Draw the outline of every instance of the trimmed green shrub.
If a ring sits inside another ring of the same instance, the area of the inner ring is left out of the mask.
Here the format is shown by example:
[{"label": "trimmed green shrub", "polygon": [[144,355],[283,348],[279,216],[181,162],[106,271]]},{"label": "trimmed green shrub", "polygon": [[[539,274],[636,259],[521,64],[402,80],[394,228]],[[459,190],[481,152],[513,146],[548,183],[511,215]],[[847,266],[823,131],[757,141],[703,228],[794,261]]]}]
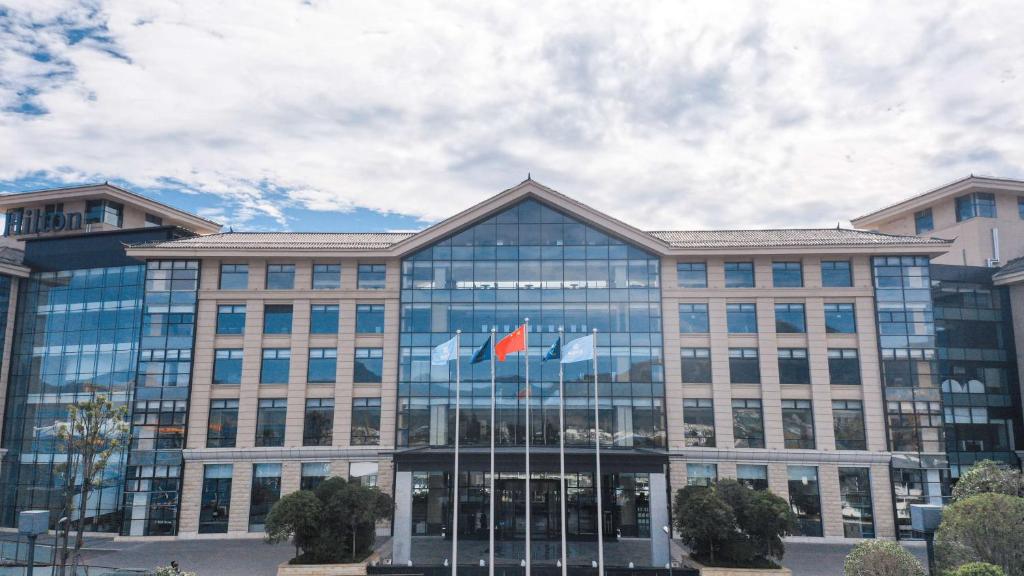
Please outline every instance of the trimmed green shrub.
[{"label": "trimmed green shrub", "polygon": [[895,541],[867,540],[856,545],[846,558],[844,564],[844,576],[925,576],[925,569],[917,558]]},{"label": "trimmed green shrub", "polygon": [[984,562],[972,562],[960,566],[954,570],[946,573],[946,576],[1005,576],[1004,572],[1000,567]]},{"label": "trimmed green shrub", "polygon": [[1024,497],[1024,475],[1021,471],[991,460],[984,460],[978,462],[960,476],[953,489],[952,497],[955,502],[978,494],[989,493],[997,493],[1013,496]]},{"label": "trimmed green shrub", "polygon": [[1001,494],[987,493],[969,497],[955,502],[944,510],[941,524],[935,535],[936,560],[941,569],[950,570],[970,562],[986,562],[1001,567],[1007,576],[1024,576],[1024,542],[1020,530],[1024,523],[1024,498]]}]

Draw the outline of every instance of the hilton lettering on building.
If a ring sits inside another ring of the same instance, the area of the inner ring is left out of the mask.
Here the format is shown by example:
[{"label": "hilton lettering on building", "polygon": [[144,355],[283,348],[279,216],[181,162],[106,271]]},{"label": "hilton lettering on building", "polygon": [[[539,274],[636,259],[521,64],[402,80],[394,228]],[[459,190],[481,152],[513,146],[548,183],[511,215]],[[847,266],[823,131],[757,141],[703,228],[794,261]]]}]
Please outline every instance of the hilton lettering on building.
[{"label": "hilton lettering on building", "polygon": [[3,236],[17,236],[33,234],[40,234],[79,230],[82,230],[83,218],[82,213],[44,212],[39,209],[32,209],[26,210],[20,209],[7,212]]}]

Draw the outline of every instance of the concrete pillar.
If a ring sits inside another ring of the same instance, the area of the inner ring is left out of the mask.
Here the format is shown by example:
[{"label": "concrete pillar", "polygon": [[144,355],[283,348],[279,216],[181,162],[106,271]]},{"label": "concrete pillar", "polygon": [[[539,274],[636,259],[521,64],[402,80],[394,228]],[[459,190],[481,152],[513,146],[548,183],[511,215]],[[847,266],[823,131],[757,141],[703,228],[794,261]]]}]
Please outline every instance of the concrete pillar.
[{"label": "concrete pillar", "polygon": [[411,558],[412,518],[412,482],[411,471],[398,471],[395,475],[394,498],[395,507],[392,548],[394,565],[406,565]]},{"label": "concrete pillar", "polygon": [[663,527],[669,525],[668,503],[668,496],[665,473],[650,473],[650,504],[651,526],[651,566],[664,567],[670,560],[669,535],[663,531]]}]

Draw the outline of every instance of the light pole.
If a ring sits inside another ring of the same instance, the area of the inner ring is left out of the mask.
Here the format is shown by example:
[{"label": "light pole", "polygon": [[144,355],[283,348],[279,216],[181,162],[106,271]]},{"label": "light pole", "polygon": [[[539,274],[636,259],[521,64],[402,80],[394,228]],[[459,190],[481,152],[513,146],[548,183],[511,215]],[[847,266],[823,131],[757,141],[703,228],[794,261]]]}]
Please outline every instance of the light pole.
[{"label": "light pole", "polygon": [[937,574],[935,567],[934,548],[934,534],[941,523],[943,506],[936,504],[913,504],[911,507],[911,513],[912,529],[924,533],[927,548],[928,564],[929,574]]},{"label": "light pole", "polygon": [[49,511],[45,510],[28,510],[26,511],[21,511],[18,516],[18,532],[27,537],[29,547],[27,555],[27,574],[31,574],[34,572],[35,558],[35,548],[37,537],[41,534],[45,534],[48,528],[49,516]]},{"label": "light pole", "polygon": [[669,526],[662,526],[662,530],[666,535],[668,543],[668,562],[666,566],[669,572],[669,576],[672,576],[672,550],[671,548],[672,544],[671,531]]}]

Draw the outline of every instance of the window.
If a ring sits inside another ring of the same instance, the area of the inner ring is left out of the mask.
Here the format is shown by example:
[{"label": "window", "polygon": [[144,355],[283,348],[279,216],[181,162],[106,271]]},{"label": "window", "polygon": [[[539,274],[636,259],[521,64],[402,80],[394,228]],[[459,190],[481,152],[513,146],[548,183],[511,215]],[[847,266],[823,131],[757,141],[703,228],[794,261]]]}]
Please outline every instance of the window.
[{"label": "window", "polygon": [[340,264],[314,264],[312,275],[312,288],[315,290],[322,290],[339,289],[341,284],[340,274],[341,268]]},{"label": "window", "polygon": [[863,410],[861,401],[851,400],[832,400],[832,410],[836,450],[867,450]]},{"label": "window", "polygon": [[784,348],[778,350],[778,361],[780,384],[810,384],[809,364],[807,350],[800,348]]},{"label": "window", "polygon": [[753,288],[755,284],[754,268],[752,262],[728,262],[724,263],[725,281],[726,288]]},{"label": "window", "polygon": [[687,486],[711,486],[717,482],[717,464],[693,464],[687,464]]},{"label": "window", "polygon": [[805,311],[804,304],[798,304],[788,303],[786,304],[775,304],[775,321],[777,333],[806,333]]},{"label": "window", "polygon": [[383,333],[384,317],[385,306],[382,304],[358,304],[356,307],[356,333]]},{"label": "window", "polygon": [[253,476],[251,490],[249,525],[249,532],[258,532],[264,530],[265,519],[273,505],[280,499],[281,483],[281,464],[260,463],[253,465]]},{"label": "window", "polygon": [[784,444],[786,449],[815,449],[815,438],[811,402],[807,400],[782,400],[782,420],[784,436]]},{"label": "window", "polygon": [[215,353],[213,380],[213,384],[240,384],[241,380],[243,357],[243,349],[217,349]]},{"label": "window", "polygon": [[733,399],[732,403],[733,413],[734,443],[736,448],[765,448],[765,443],[762,406],[760,399]]},{"label": "window", "polygon": [[976,217],[997,218],[995,198],[993,194],[977,192],[956,198],[956,214],[958,222],[967,220]]},{"label": "window", "polygon": [[803,287],[802,268],[801,262],[772,262],[773,278],[773,286],[777,288],[786,287]]},{"label": "window", "polygon": [[715,447],[715,437],[713,399],[685,399],[684,404],[684,426],[685,446],[690,447]]},{"label": "window", "polygon": [[839,261],[821,261],[821,279],[823,287],[850,287],[853,285],[852,280],[852,271],[850,261],[843,260]]},{"label": "window", "polygon": [[264,334],[290,334],[292,330],[293,307],[290,305],[265,305],[264,310]]},{"label": "window", "polygon": [[337,349],[333,348],[310,348],[309,353],[307,376],[307,382],[312,383],[332,383],[336,382],[337,359]]},{"label": "window", "polygon": [[211,448],[226,448],[235,447],[236,442],[238,415],[238,400],[228,399],[226,400],[211,400],[211,405],[208,426],[206,447]]},{"label": "window", "polygon": [[844,537],[851,538],[875,538],[869,468],[857,467],[838,467],[842,515],[843,519]]},{"label": "window", "polygon": [[685,262],[677,264],[677,275],[679,288],[707,288],[707,276],[706,263],[702,262]]},{"label": "window", "polygon": [[332,445],[334,413],[334,400],[329,398],[315,398],[306,400],[303,433],[303,446],[328,446]]},{"label": "window", "polygon": [[1024,220],[1024,197],[1018,197],[1018,213],[1020,218]]},{"label": "window", "polygon": [[290,349],[285,349],[271,348],[269,349],[263,349],[260,379],[260,384],[287,384],[289,379],[290,359]]},{"label": "window", "polygon": [[327,462],[316,462],[312,463],[302,463],[301,467],[300,490],[314,490],[329,476],[330,464]]},{"label": "window", "polygon": [[709,333],[709,328],[708,308],[706,304],[684,304],[679,304],[680,333]]},{"label": "window", "polygon": [[378,445],[380,441],[380,398],[354,398],[352,402],[352,414],[351,445]]},{"label": "window", "polygon": [[358,264],[357,287],[360,289],[384,289],[386,277],[386,264]]},{"label": "window", "polygon": [[260,399],[258,405],[255,445],[259,447],[279,447],[284,445],[287,408],[287,399]]},{"label": "window", "polygon": [[351,462],[349,469],[349,481],[356,484],[368,487],[373,487],[377,486],[378,474],[378,462]]},{"label": "window", "polygon": [[354,383],[382,383],[383,354],[381,348],[355,348],[354,373]]},{"label": "window", "polygon": [[268,264],[266,274],[266,289],[271,290],[289,290],[294,288],[295,264]]},{"label": "window", "polygon": [[824,309],[826,328],[827,333],[856,333],[856,326],[854,304],[850,303],[841,303],[839,304],[824,304]]},{"label": "window", "polygon": [[161,217],[149,213],[145,213],[145,218],[144,227],[148,228],[153,227],[159,227],[163,225],[163,221]]},{"label": "window", "polygon": [[706,348],[681,348],[681,361],[682,383],[712,383],[712,377],[710,353],[710,349]]},{"label": "window", "polygon": [[111,225],[117,227],[122,227],[123,219],[123,205],[119,203],[108,200],[86,200],[86,212],[85,219],[86,223],[102,223]]},{"label": "window", "polygon": [[339,329],[339,306],[335,304],[312,304],[311,309],[310,333],[315,334],[337,334]]},{"label": "window", "polygon": [[218,305],[217,328],[217,334],[244,334],[246,314],[246,305],[242,304],[240,305]]},{"label": "window", "polygon": [[754,490],[768,490],[768,478],[767,465],[745,464],[737,464],[737,481]]},{"label": "window", "polygon": [[734,384],[740,384],[751,383],[755,384],[760,383],[760,377],[758,351],[756,348],[729,348],[729,357],[730,382]]},{"label": "window", "polygon": [[914,213],[915,229],[915,233],[919,235],[933,230],[934,228],[932,210],[928,208]]},{"label": "window", "polygon": [[247,264],[222,264],[220,271],[220,289],[225,290],[244,290],[248,288],[248,268]]},{"label": "window", "polygon": [[204,468],[204,473],[198,531],[203,534],[210,533],[227,533],[230,514],[231,491],[233,468],[233,464],[206,464]]},{"label": "window", "polygon": [[858,352],[856,349],[828,349],[828,359],[830,383],[834,385],[857,385],[861,384],[861,379]]},{"label": "window", "polygon": [[797,518],[797,526],[796,535],[822,537],[822,524],[820,498],[818,480],[818,469],[814,466],[788,466],[788,484],[791,507]]},{"label": "window", "polygon": [[757,320],[756,305],[751,303],[743,304],[727,304],[727,329],[729,333],[757,333]]}]

